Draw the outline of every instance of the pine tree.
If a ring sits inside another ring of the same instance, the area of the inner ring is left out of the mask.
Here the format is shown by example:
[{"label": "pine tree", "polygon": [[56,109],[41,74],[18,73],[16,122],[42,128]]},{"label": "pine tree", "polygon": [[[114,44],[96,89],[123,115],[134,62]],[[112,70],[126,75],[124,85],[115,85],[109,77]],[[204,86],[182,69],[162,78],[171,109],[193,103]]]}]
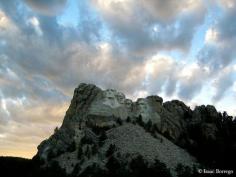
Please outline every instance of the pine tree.
[{"label": "pine tree", "polygon": [[122,118],[119,118],[115,121],[120,125],[124,124],[122,123],[124,122],[120,119]]},{"label": "pine tree", "polygon": [[128,116],[126,120],[126,122],[130,123],[131,122],[131,118]]},{"label": "pine tree", "polygon": [[83,151],[82,146],[79,146],[77,158],[78,156],[78,159],[82,159],[81,158],[83,154]]},{"label": "pine tree", "polygon": [[114,144],[110,144],[110,145],[106,153],[107,158],[108,157],[112,155],[116,150],[116,146]]},{"label": "pine tree", "polygon": [[151,132],[152,130],[152,122],[149,118],[149,121],[146,123],[145,128],[148,132]]},{"label": "pine tree", "polygon": [[139,115],[137,119],[137,123],[141,126],[144,127],[144,123],[141,115]]},{"label": "pine tree", "polygon": [[103,130],[99,138],[99,146],[101,147],[104,143],[104,142],[107,138],[106,132],[104,131]]}]

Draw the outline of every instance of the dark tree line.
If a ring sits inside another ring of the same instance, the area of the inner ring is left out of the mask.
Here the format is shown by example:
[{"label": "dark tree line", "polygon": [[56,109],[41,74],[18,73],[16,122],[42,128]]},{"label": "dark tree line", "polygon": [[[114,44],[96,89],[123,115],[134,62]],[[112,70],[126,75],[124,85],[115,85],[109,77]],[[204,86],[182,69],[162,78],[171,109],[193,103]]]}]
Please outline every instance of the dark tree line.
[{"label": "dark tree line", "polygon": [[66,177],[66,173],[59,167],[57,162],[53,162],[48,168],[40,168],[40,161],[39,161],[36,156],[33,160],[20,158],[12,157],[0,157],[0,168],[1,176],[4,177]]},{"label": "dark tree line", "polygon": [[156,160],[154,164],[150,165],[144,160],[142,156],[136,156],[138,157],[132,159],[130,163],[120,161],[116,156],[111,156],[108,160],[106,164],[106,168],[104,169],[100,168],[97,164],[94,164],[88,167],[83,171],[79,177],[88,177],[92,176],[97,177],[142,177],[146,176],[151,177],[171,177],[171,175],[170,170],[166,168],[165,164],[161,163],[160,161]]}]

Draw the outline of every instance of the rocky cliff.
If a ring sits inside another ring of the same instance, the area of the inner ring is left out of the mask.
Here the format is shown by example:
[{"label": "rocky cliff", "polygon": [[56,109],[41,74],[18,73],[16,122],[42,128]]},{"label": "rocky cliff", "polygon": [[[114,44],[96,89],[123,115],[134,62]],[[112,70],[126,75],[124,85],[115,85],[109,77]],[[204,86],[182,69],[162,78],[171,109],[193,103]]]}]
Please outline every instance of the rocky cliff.
[{"label": "rocky cliff", "polygon": [[[135,102],[126,98],[124,94],[112,89],[103,90],[94,85],[82,83],[75,89],[73,98],[67,111],[62,125],[59,129],[55,129],[54,134],[48,139],[42,142],[38,147],[38,152],[36,156],[41,162],[42,167],[50,166],[55,162],[70,175],[77,176],[85,176],[89,169],[95,170],[97,175],[102,171],[102,177],[114,166],[114,162],[127,171],[132,172],[132,166],[137,160],[141,158],[148,168],[157,165],[158,169],[170,171],[169,175],[176,176],[179,168],[192,170],[202,165],[222,165],[218,162],[227,155],[232,156],[232,154],[225,153],[225,151],[235,151],[236,144],[235,138],[231,138],[235,135],[235,123],[232,118],[225,113],[224,114],[218,113],[214,107],[209,105],[196,107],[193,111],[182,102],[177,100],[170,101],[163,103],[163,99],[158,96],[149,96],[145,98],[140,98]],[[221,153],[216,158],[214,153]],[[155,171],[155,174],[160,173]]]}]

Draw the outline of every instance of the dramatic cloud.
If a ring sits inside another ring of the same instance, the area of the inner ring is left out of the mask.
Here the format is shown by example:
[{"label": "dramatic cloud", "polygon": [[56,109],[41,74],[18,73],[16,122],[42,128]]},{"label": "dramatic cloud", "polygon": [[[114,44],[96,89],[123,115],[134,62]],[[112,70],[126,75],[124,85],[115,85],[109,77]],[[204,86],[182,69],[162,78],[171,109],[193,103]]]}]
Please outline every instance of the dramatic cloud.
[{"label": "dramatic cloud", "polygon": [[[177,67],[176,63],[173,59],[169,57],[156,55],[157,56],[154,56],[146,62],[146,85],[148,92],[152,93],[153,94],[160,93],[165,85],[171,79],[175,79],[173,80],[177,79],[173,77],[175,75]],[[176,88],[169,88],[168,92],[171,92],[168,94],[172,94],[175,89]],[[173,87],[175,87],[174,84]]]},{"label": "dramatic cloud", "polygon": [[[208,2],[201,0],[183,0],[179,1],[171,0],[164,1],[160,0],[92,0],[88,1],[64,0],[21,0],[0,1],[0,155],[14,155],[28,157],[32,157],[36,151],[36,147],[42,140],[50,135],[55,127],[60,125],[73,93],[74,88],[81,82],[93,83],[103,88],[114,88],[123,92],[129,97],[134,99],[152,94],[162,95],[165,99],[181,99],[192,105],[201,104],[212,104],[227,105],[224,100],[228,97],[236,98],[235,85],[235,68],[236,64],[234,60],[236,55],[234,48],[236,44],[235,2],[231,0],[217,2],[213,1]],[[65,23],[69,19],[74,25],[69,25]],[[221,110],[228,108],[221,106]],[[210,95],[209,90],[214,90]],[[77,6],[72,8],[71,4]]]},{"label": "dramatic cloud", "polygon": [[235,71],[230,67],[226,67],[228,68],[223,69],[219,75],[219,76],[216,81],[215,79],[214,85],[216,89],[216,93],[214,97],[213,98],[214,101],[216,102],[220,100],[227,92],[231,87],[232,85],[233,87],[233,81],[234,83],[232,76],[233,78],[232,73]]},{"label": "dramatic cloud", "polygon": [[139,1],[129,0],[118,0],[104,1],[100,0],[98,1],[93,1],[99,12],[101,12],[102,16],[112,30],[114,38],[118,38],[120,43],[124,45],[131,52],[135,55],[141,56],[149,54],[161,49],[167,49],[169,50],[176,49],[185,51],[189,49],[193,35],[196,29],[203,21],[205,16],[206,10],[201,0],[193,1],[185,1],[187,0],[179,1],[154,1],[150,0],[146,1],[138,0]]},{"label": "dramatic cloud", "polygon": [[213,101],[218,101],[222,99],[225,94],[229,89],[232,85],[235,79],[233,70],[228,68],[232,68],[230,65],[234,64],[234,60],[236,57],[236,53],[234,47],[236,44],[236,24],[234,19],[236,15],[236,6],[235,1],[229,0],[225,1],[219,1],[222,8],[223,14],[216,19],[214,24],[207,30],[205,38],[206,43],[203,47],[199,52],[198,56],[198,60],[201,66],[208,66],[210,70],[212,76],[217,76],[217,77],[213,84],[216,89],[215,97],[213,97]]},{"label": "dramatic cloud", "polygon": [[208,68],[202,68],[196,63],[191,64],[181,63],[176,62],[175,59],[166,56],[155,55],[151,59],[147,60],[146,67],[146,89],[149,93],[154,94],[159,94],[163,92],[169,97],[173,95],[176,95],[183,100],[188,101],[194,98],[194,96],[198,94],[201,90],[204,85],[208,80],[209,72]]},{"label": "dramatic cloud", "polygon": [[179,97],[185,100],[190,100],[194,98],[201,90],[204,85],[208,82],[209,71],[208,68],[200,67],[200,66],[196,64],[193,64],[188,66],[184,66],[180,73],[180,79],[179,92],[178,90]]},{"label": "dramatic cloud", "polygon": [[198,58],[200,63],[205,65],[206,64],[210,67],[213,72],[218,72],[218,71],[223,69],[232,63],[233,59],[235,59],[236,53],[234,49],[234,47],[236,44],[236,24],[234,18],[235,20],[236,12],[236,6],[234,1],[229,0],[227,1],[221,1],[221,3],[224,8],[224,15],[216,19],[215,25],[212,26],[206,33],[206,39],[207,43],[206,44],[201,50],[199,53],[199,57]]}]

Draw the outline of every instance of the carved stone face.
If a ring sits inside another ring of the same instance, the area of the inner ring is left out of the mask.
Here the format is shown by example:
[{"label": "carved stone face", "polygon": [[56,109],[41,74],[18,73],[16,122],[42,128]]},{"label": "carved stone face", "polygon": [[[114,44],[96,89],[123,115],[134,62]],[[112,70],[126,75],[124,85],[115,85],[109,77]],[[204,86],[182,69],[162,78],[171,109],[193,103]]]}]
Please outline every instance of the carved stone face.
[{"label": "carved stone face", "polygon": [[123,93],[119,92],[117,92],[116,95],[116,97],[118,101],[120,104],[124,104],[125,100],[125,95]]},{"label": "carved stone face", "polygon": [[146,99],[139,99],[137,102],[137,106],[140,113],[146,113],[148,108],[148,105],[146,101],[144,100]]},{"label": "carved stone face", "polygon": [[119,105],[119,103],[116,97],[116,91],[112,89],[107,89],[109,90],[104,91],[104,100],[103,104],[107,105],[113,108],[116,107],[120,106]]},{"label": "carved stone face", "polygon": [[108,90],[104,91],[105,95],[105,97],[110,98],[114,98],[115,96],[115,90],[111,89],[106,89]]},{"label": "carved stone face", "polygon": [[125,102],[125,106],[129,109],[131,109],[132,105],[132,100],[126,99]]}]

